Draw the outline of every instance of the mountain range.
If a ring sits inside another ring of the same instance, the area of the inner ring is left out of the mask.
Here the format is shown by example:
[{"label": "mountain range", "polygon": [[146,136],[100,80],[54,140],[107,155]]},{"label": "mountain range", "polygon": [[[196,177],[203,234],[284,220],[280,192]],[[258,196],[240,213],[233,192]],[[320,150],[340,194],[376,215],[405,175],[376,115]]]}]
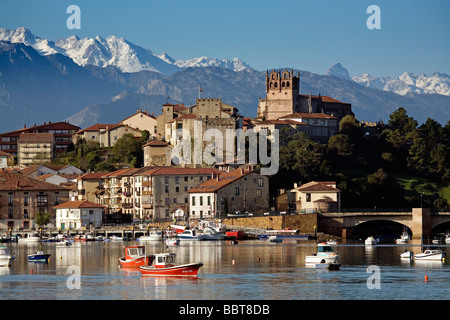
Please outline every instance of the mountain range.
[{"label": "mountain range", "polygon": [[[3,116],[0,120],[0,132],[14,130],[37,123],[66,120],[83,128],[98,122],[114,124],[141,109],[160,115],[162,104],[167,102],[193,105],[199,94],[199,85],[204,91],[200,97],[211,98],[221,97],[224,102],[236,106],[243,116],[255,116],[259,97],[265,97],[265,71],[259,71],[237,58],[231,60],[202,57],[185,60],[175,60],[165,53],[155,54],[124,39],[113,36],[80,39],[74,36],[54,42],[34,36],[26,27],[13,30],[0,29],[0,110]],[[352,78],[342,64],[335,64],[323,76],[303,70],[295,70],[301,72],[300,90],[304,95],[308,93],[326,95],[350,104],[358,120],[387,121],[389,114],[400,106],[421,123],[430,117],[444,124],[450,119],[450,96],[448,92],[448,75],[435,72],[429,77],[424,75],[404,74],[397,79],[379,78],[366,75]],[[408,86],[401,89],[401,82]]]}]

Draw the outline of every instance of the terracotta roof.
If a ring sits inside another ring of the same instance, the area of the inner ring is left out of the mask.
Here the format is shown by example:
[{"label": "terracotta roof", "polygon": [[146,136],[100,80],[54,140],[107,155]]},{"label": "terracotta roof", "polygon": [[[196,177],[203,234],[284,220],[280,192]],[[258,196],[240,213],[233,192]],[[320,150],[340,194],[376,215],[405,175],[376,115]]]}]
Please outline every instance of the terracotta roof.
[{"label": "terracotta roof", "polygon": [[148,113],[148,111],[136,110],[138,111],[134,114],[120,121],[119,120],[119,124],[121,124],[125,121],[139,114],[140,114],[144,115],[153,119],[155,119],[154,115],[153,117],[153,112],[150,116]]},{"label": "terracotta roof", "polygon": [[274,119],[276,120],[264,120],[259,122],[255,122],[255,125],[269,125],[273,124],[284,125],[308,125],[308,124],[292,120],[279,120]]},{"label": "terracotta roof", "polygon": [[26,191],[30,190],[37,191],[66,191],[69,189],[42,181],[37,180],[29,177],[23,174],[19,173],[10,172],[5,170],[0,170],[0,190],[7,191],[22,190]]},{"label": "terracotta roof", "polygon": [[8,153],[0,150],[0,156],[13,157],[15,156],[13,155]]},{"label": "terracotta roof", "polygon": [[188,191],[188,193],[197,193],[214,192],[241,178],[255,171],[252,170],[247,170],[239,168],[230,172],[222,174],[214,178],[208,180],[195,187]]},{"label": "terracotta roof", "polygon": [[279,120],[297,118],[302,118],[329,119],[338,119],[334,116],[323,113],[291,113],[293,114],[286,115],[279,118]]},{"label": "terracotta roof", "polygon": [[[318,99],[320,97],[322,101],[323,102],[332,103],[336,103],[347,104],[338,100],[325,95],[324,96],[320,95],[311,95],[311,98],[314,99]],[[309,98],[309,95],[299,94],[299,96],[306,97],[304,98]]]},{"label": "terracotta roof", "polygon": [[78,179],[82,180],[93,179],[99,179],[104,176],[108,172],[90,172],[92,173],[87,173],[80,176],[79,177]]},{"label": "terracotta roof", "polygon": [[52,143],[54,140],[54,134],[52,133],[23,133],[19,136],[18,143]]},{"label": "terracotta roof", "polygon": [[24,127],[24,128],[0,134],[1,135],[11,134],[30,131],[33,130],[39,130],[37,129],[46,130],[51,130],[49,129],[56,130],[78,130],[81,128],[80,127],[72,125],[72,124],[65,122],[48,122],[50,123],[45,123],[41,125],[35,125],[31,127]]},{"label": "terracotta roof", "polygon": [[319,182],[313,181],[308,183],[307,183],[295,189],[296,190],[304,192],[306,191],[309,192],[313,192],[330,191],[339,192],[340,190],[330,185],[335,185],[335,182]]},{"label": "terracotta roof", "polygon": [[104,208],[104,206],[99,204],[94,203],[89,201],[70,201],[53,207],[54,209],[65,208]]},{"label": "terracotta roof", "polygon": [[119,124],[102,124],[98,123],[94,125],[76,132],[75,133],[77,134],[82,133],[86,131],[97,131],[109,129],[108,130],[114,129],[121,126],[125,126],[127,125]]},{"label": "terracotta roof", "polygon": [[28,175],[32,173],[38,169],[41,165],[32,165],[27,167],[26,167],[20,170],[19,172],[25,175]]},{"label": "terracotta roof", "polygon": [[155,147],[159,147],[168,146],[168,143],[165,142],[160,140],[154,139],[156,140],[154,140],[143,145],[143,147],[148,146]]},{"label": "terracotta roof", "polygon": [[148,169],[150,170],[139,173],[139,175],[206,175],[217,174],[215,175],[222,173],[222,171],[214,168],[188,168],[166,167],[157,167],[155,168],[150,168]]},{"label": "terracotta roof", "polygon": [[188,113],[173,119],[168,122],[178,121],[176,120],[192,119],[196,119],[197,117],[197,115],[192,113]]}]

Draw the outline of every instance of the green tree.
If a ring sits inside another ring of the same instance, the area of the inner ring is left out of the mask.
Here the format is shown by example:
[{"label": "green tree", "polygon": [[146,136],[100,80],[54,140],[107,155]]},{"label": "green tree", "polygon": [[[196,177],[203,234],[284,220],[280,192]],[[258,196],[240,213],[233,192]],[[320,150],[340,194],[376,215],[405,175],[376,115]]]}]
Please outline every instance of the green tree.
[{"label": "green tree", "polygon": [[328,141],[328,150],[334,155],[340,156],[343,157],[349,157],[353,155],[354,151],[354,144],[351,143],[350,138],[348,135],[344,134],[339,134],[332,136]]},{"label": "green tree", "polygon": [[37,212],[35,218],[36,224],[39,226],[43,226],[48,224],[51,220],[51,213],[47,211],[42,211],[44,212]]}]

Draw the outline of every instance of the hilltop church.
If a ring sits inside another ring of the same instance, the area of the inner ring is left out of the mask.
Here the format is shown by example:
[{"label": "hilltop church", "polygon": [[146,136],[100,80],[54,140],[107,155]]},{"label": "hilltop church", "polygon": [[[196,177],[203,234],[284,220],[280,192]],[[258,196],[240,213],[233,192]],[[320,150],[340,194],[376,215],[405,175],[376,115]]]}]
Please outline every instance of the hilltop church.
[{"label": "hilltop church", "polygon": [[270,74],[266,72],[266,99],[259,99],[259,103],[257,111],[257,118],[265,120],[276,120],[291,114],[302,114],[321,113],[336,117],[338,121],[346,115],[354,115],[351,109],[351,104],[342,102],[327,96],[305,95],[300,94],[300,72],[295,77],[293,69],[290,73],[287,69],[284,71],[278,71],[273,70]]}]

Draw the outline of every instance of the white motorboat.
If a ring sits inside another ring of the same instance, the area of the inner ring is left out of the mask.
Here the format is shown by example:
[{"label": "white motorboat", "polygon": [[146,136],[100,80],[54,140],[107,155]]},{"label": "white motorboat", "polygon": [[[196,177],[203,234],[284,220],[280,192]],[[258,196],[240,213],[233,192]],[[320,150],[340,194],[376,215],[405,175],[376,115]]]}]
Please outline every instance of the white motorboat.
[{"label": "white motorboat", "polygon": [[445,242],[446,244],[450,244],[450,234],[447,233],[445,236]]},{"label": "white motorboat", "polygon": [[396,239],[396,241],[394,241],[398,244],[402,244],[405,243],[410,239],[409,235],[405,230],[400,237],[401,238]]},{"label": "white motorboat", "polygon": [[198,231],[197,230],[187,229],[188,230],[184,230],[180,235],[179,233],[179,238],[181,241],[190,240],[201,240],[203,239],[203,235],[198,233]]},{"label": "white motorboat", "polygon": [[18,239],[18,243],[39,243],[41,242],[41,238],[37,235],[35,234],[31,234],[33,235],[28,235],[27,237],[21,238]]},{"label": "white motorboat", "polygon": [[124,241],[124,237],[120,237],[115,235],[113,235],[108,238],[112,241]]},{"label": "white motorboat", "polygon": [[176,246],[180,244],[180,239],[178,238],[166,238],[165,241],[166,245],[169,246]]},{"label": "white motorboat", "polygon": [[415,260],[424,260],[437,261],[441,261],[443,260],[445,256],[445,252],[439,249],[426,249],[423,253],[415,254],[414,257]]},{"label": "white motorboat", "polygon": [[271,235],[273,236],[269,236],[267,241],[273,243],[278,243],[283,241],[283,239],[282,238],[277,236],[278,235]]},{"label": "white motorboat", "polygon": [[12,261],[16,258],[15,257],[14,254],[11,254],[8,247],[4,246],[0,246],[0,267],[4,267],[11,266]]},{"label": "white motorboat", "polygon": [[365,241],[365,245],[373,245],[377,244],[377,240],[372,236],[368,237]]},{"label": "white motorboat", "polygon": [[139,241],[161,241],[162,239],[162,232],[160,231],[150,231],[148,235],[146,235],[139,237]]},{"label": "white motorboat", "polygon": [[399,256],[403,259],[413,259],[414,255],[415,254],[411,251],[406,250]]},{"label": "white motorboat", "polygon": [[318,246],[318,250],[317,254],[314,254],[310,256],[306,256],[305,261],[306,264],[316,264],[325,263],[329,264],[333,263],[334,264],[338,262],[340,256],[334,252],[330,244],[324,243],[319,243]]},{"label": "white motorboat", "polygon": [[200,235],[201,235],[201,239],[198,240],[224,240],[226,235],[225,234],[221,232],[217,232],[216,230],[211,227],[208,227],[204,228]]},{"label": "white motorboat", "polygon": [[65,239],[59,242],[57,242],[56,246],[59,247],[67,247],[72,246],[72,242],[69,240]]}]

